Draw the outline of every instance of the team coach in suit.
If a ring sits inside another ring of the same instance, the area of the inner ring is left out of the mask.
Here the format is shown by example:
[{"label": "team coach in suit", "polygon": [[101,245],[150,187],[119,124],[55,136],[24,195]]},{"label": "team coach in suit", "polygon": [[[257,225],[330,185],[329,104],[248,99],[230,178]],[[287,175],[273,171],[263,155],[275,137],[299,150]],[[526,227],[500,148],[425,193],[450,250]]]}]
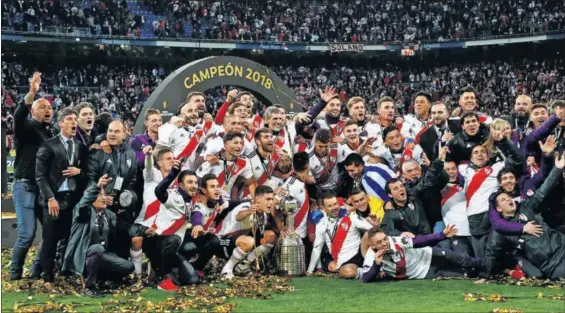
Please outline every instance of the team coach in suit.
[{"label": "team coach in suit", "polygon": [[[69,108],[62,108],[57,115],[57,120],[61,131],[59,135],[42,143],[37,153],[36,170],[36,180],[40,193],[40,202],[43,206],[43,241],[41,259],[41,263],[43,270],[43,281],[52,282],[54,278],[54,261],[58,240],[68,240],[72,223],[73,208],[80,199],[84,190],[86,181],[84,177],[86,170],[88,148],[75,138],[78,125],[77,118],[77,112]],[[65,255],[63,250],[60,255]]]}]

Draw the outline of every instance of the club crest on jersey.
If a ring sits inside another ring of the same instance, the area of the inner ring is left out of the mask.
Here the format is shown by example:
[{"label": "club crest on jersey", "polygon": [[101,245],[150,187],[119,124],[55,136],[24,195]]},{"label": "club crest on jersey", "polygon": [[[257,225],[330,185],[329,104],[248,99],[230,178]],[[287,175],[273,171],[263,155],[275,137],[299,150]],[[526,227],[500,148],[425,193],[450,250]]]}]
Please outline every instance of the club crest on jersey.
[{"label": "club crest on jersey", "polygon": [[519,218],[520,222],[521,221],[527,222],[528,220],[527,216],[523,213],[520,213]]},{"label": "club crest on jersey", "polygon": [[237,172],[238,170],[238,166],[236,161],[234,161],[233,167],[232,169],[233,173]]},{"label": "club crest on jersey", "polygon": [[534,194],[533,190],[529,189],[526,193],[526,195],[530,197],[534,195]]},{"label": "club crest on jersey", "polygon": [[415,208],[414,209],[414,204],[413,203],[409,203],[408,206],[410,210],[414,210]]},{"label": "club crest on jersey", "polygon": [[492,172],[492,168],[488,167],[489,168],[485,168],[485,171],[486,175],[490,175]]},{"label": "club crest on jersey", "polygon": [[348,228],[348,224],[346,222],[342,222],[341,225],[340,225],[343,230],[347,230]]},{"label": "club crest on jersey", "polygon": [[132,162],[129,158],[126,162],[128,168],[131,168]]}]

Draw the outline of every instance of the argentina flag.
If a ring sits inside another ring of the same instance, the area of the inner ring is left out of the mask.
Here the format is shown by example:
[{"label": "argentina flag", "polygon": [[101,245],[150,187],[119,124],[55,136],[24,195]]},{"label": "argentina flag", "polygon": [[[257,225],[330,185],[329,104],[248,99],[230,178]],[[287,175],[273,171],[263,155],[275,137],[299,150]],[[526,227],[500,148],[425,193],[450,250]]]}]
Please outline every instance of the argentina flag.
[{"label": "argentina flag", "polygon": [[397,177],[395,173],[387,166],[383,164],[367,164],[366,162],[364,170],[362,181],[363,186],[369,198],[371,212],[370,213],[375,215],[381,219],[384,214],[384,204],[390,200],[388,195],[385,191],[386,183],[392,179]]}]

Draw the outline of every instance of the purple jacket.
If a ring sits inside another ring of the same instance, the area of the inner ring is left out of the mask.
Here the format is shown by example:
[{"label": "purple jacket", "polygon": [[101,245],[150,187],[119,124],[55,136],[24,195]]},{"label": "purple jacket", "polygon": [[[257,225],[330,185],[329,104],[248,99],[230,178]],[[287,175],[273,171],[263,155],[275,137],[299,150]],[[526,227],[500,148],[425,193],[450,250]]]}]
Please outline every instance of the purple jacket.
[{"label": "purple jacket", "polygon": [[557,127],[561,120],[557,116],[553,115],[541,125],[537,128],[532,131],[527,133],[521,146],[522,152],[525,159],[530,155],[534,155],[537,163],[540,164],[541,160],[541,151],[538,145],[539,141],[543,140],[552,133],[556,126]]},{"label": "purple jacket", "polygon": [[143,152],[143,148],[146,146],[150,146],[155,149],[156,143],[148,135],[146,131],[144,134],[139,134],[131,137],[129,143],[131,147],[136,153],[138,165],[138,169],[142,170],[144,167],[145,155]]}]

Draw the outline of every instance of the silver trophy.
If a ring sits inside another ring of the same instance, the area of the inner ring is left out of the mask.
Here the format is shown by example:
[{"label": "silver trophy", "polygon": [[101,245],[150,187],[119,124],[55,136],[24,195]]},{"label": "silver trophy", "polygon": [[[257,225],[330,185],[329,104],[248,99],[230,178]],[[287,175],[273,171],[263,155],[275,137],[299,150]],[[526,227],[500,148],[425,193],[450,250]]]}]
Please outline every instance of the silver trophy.
[{"label": "silver trophy", "polygon": [[286,225],[289,231],[287,237],[280,236],[275,247],[275,255],[279,274],[285,276],[302,276],[305,272],[305,252],[304,245],[301,238],[294,232],[294,215],[298,209],[298,202],[292,196],[288,196],[280,200],[279,210],[285,215]]}]

